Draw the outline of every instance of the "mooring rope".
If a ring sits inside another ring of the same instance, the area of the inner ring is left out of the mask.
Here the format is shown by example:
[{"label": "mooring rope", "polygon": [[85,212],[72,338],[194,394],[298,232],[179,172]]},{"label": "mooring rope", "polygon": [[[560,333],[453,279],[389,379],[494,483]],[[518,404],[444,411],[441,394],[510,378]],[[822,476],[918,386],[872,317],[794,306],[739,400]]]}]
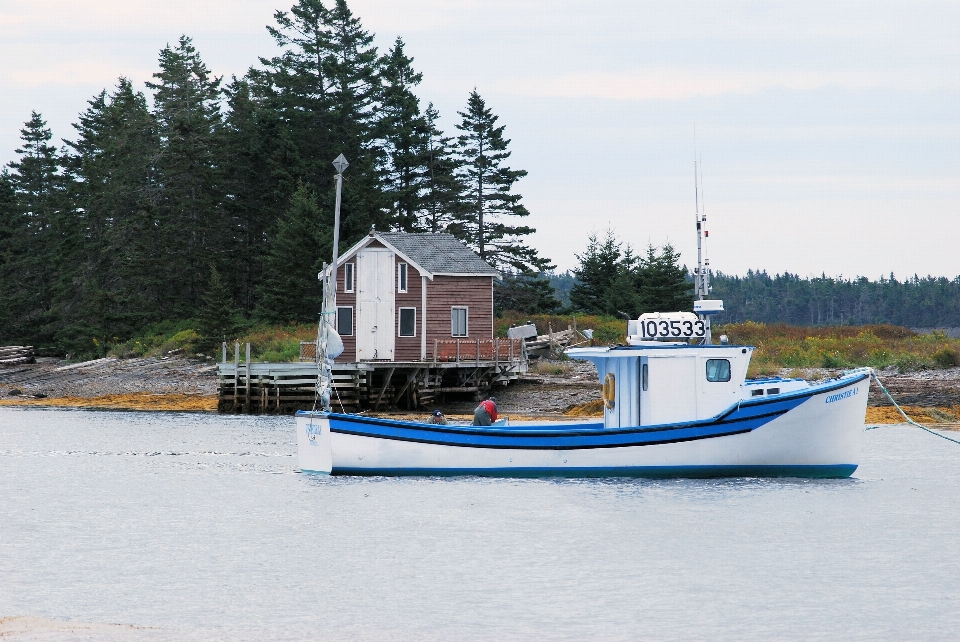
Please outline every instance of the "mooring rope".
[{"label": "mooring rope", "polygon": [[[960,441],[946,436],[936,432],[925,426],[918,423],[913,420],[906,414],[880,381],[875,372],[873,370],[871,373],[878,386],[908,423],[921,429],[931,434],[959,445]],[[870,426],[865,430],[872,430],[882,426]]]}]

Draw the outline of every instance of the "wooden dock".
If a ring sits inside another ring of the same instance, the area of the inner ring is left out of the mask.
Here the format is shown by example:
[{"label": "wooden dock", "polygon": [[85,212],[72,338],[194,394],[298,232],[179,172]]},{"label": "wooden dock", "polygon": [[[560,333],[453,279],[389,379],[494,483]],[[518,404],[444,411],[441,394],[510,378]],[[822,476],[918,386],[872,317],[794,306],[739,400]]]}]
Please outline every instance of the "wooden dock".
[{"label": "wooden dock", "polygon": [[[527,371],[527,358],[522,339],[436,341],[433,354],[438,358],[429,361],[334,363],[332,405],[335,411],[352,412],[393,408],[415,410],[440,402],[445,395],[468,395],[477,400],[495,386],[506,386]],[[235,347],[233,364],[224,359],[217,367],[220,412],[239,414],[284,414],[315,407],[318,370],[314,357],[316,344],[305,342],[301,347],[301,363],[252,363],[248,343],[244,362],[240,360],[239,343]]]}]

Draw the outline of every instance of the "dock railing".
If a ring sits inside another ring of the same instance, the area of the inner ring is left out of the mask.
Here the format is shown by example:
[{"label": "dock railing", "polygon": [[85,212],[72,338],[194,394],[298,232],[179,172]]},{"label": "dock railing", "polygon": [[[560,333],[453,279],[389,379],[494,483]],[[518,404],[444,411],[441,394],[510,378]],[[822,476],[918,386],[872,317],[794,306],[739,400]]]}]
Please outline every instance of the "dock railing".
[{"label": "dock railing", "polygon": [[[465,339],[435,340],[431,357],[426,361],[464,363],[473,362],[477,365],[481,362],[508,363],[526,359],[526,347],[523,339],[494,338],[496,339]],[[300,341],[300,362],[316,362],[316,341]]]}]

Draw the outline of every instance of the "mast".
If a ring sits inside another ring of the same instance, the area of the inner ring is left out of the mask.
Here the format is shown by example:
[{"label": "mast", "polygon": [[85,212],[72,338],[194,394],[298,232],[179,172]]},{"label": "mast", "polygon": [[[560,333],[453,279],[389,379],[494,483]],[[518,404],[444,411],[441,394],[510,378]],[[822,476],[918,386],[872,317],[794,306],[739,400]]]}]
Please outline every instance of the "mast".
[{"label": "mast", "polygon": [[339,257],[339,237],[341,196],[343,173],[349,164],[342,153],[332,162],[337,172],[335,176],[336,186],[335,212],[332,263],[329,267],[325,264],[321,273],[322,289],[323,294],[316,346],[316,359],[318,371],[314,409],[319,401],[325,412],[331,412],[332,371],[333,361],[328,352],[330,330],[335,332],[337,317],[336,297],[337,277],[337,265]]},{"label": "mast", "polygon": [[[702,181],[698,172],[698,162],[695,158],[694,163],[695,193],[695,215],[697,235],[697,266],[695,270],[695,299],[699,301],[706,299],[710,291],[710,278],[709,259],[704,259],[704,238],[708,238],[708,233],[703,228],[706,220],[705,211],[701,216],[699,205],[699,188]],[[706,328],[706,333],[703,343],[708,345],[712,343],[710,324],[710,316],[706,314],[697,314],[704,323]]]}]

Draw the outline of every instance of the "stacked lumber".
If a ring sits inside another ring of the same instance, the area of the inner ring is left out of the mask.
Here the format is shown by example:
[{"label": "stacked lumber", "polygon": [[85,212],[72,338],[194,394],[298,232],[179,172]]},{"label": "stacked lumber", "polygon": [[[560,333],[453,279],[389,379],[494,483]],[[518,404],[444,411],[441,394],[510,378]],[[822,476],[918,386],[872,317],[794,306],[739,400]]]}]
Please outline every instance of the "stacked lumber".
[{"label": "stacked lumber", "polygon": [[7,365],[15,365],[35,363],[35,360],[32,346],[4,346],[0,348],[0,366]]},{"label": "stacked lumber", "polygon": [[550,355],[556,356],[562,353],[565,348],[569,347],[573,344],[577,343],[577,333],[574,329],[570,328],[567,330],[541,335],[526,340],[527,353],[533,358],[537,358]]}]

